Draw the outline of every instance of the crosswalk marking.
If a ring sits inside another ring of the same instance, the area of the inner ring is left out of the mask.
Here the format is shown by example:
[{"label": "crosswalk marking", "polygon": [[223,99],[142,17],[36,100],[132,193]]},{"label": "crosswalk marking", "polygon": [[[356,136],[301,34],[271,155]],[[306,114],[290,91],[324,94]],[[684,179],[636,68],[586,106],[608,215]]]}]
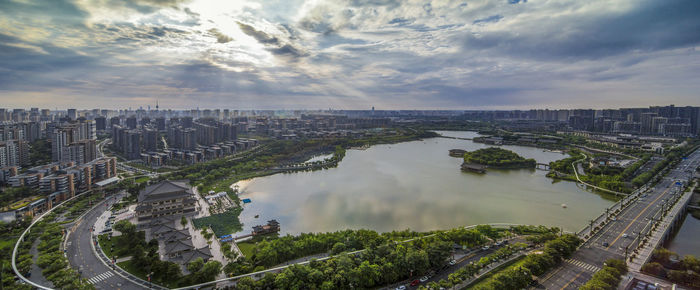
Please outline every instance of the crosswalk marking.
[{"label": "crosswalk marking", "polygon": [[581,268],[585,269],[589,271],[596,272],[600,270],[601,268],[584,262],[574,259],[567,259],[566,262]]},{"label": "crosswalk marking", "polygon": [[89,283],[95,284],[112,276],[113,276],[113,273],[111,272],[105,272],[89,279],[88,280]]}]

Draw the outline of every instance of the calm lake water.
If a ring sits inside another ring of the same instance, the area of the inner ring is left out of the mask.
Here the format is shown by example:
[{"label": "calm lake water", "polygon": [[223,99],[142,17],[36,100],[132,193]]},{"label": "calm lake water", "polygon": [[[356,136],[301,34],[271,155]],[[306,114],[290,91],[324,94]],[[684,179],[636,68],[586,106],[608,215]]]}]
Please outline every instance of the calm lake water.
[{"label": "calm lake water", "polygon": [[[600,195],[580,189],[572,182],[554,182],[545,176],[546,171],[530,169],[514,170],[490,170],[484,175],[460,171],[462,159],[448,156],[448,149],[473,150],[489,146],[467,140],[440,138],[373,146],[365,150],[348,150],[345,157],[337,168],[319,171],[272,175],[239,182],[242,198],[250,198],[253,202],[245,205],[241,217],[245,232],[251,232],[251,227],[276,218],[281,224],[282,233],[323,232],[350,228],[354,229],[365,228],[382,231],[409,229],[423,231],[486,223],[511,223],[558,226],[570,231],[576,231],[614,202]],[[516,146],[502,146],[527,158],[533,158],[543,163],[568,157],[560,153],[546,152],[537,148]],[[442,135],[469,138],[479,135],[474,132],[462,132],[444,131]]]},{"label": "calm lake water", "polygon": [[697,237],[700,237],[700,219],[696,218],[690,214],[687,214],[683,223],[678,232],[667,246],[668,249],[677,253],[682,256],[688,255],[692,255],[696,257],[700,257],[700,242]]}]

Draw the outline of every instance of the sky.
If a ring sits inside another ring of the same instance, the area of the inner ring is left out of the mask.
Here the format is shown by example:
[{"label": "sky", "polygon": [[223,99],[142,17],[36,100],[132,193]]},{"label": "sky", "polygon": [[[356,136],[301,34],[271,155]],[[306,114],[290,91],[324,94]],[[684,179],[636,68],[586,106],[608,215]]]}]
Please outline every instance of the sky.
[{"label": "sky", "polygon": [[80,108],[135,108],[158,104],[163,108],[298,109],[447,109],[612,108],[657,105],[700,105],[700,0],[475,0],[453,1],[373,0],[274,0],[268,1],[230,0],[0,0],[0,107]]}]

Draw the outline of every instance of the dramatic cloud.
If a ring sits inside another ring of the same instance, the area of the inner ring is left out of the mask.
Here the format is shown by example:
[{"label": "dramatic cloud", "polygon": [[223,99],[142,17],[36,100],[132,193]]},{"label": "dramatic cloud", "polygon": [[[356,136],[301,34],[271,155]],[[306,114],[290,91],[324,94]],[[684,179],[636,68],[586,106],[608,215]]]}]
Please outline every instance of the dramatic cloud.
[{"label": "dramatic cloud", "polygon": [[698,105],[700,69],[700,0],[530,0],[401,1],[355,0],[218,1],[214,0],[51,0],[0,0],[0,99],[4,107],[44,106],[93,108],[146,106],[158,100],[163,108],[211,107],[246,108],[393,108],[402,109],[441,108],[450,109],[547,107],[551,108],[641,106],[655,104]]}]

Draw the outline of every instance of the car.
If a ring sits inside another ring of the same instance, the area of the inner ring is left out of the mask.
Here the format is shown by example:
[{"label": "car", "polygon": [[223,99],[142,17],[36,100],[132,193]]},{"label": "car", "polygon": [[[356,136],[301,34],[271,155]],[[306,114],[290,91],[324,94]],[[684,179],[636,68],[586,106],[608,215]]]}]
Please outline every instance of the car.
[{"label": "car", "polygon": [[425,276],[421,277],[419,281],[422,283],[422,282],[426,282],[429,278],[428,276]]},{"label": "car", "polygon": [[419,280],[415,280],[411,282],[410,285],[411,286],[418,286],[416,285],[420,284],[420,281]]},{"label": "car", "polygon": [[395,290],[405,290],[406,288],[406,286],[405,285],[401,285],[397,287],[396,286]]},{"label": "car", "polygon": [[487,250],[491,247],[487,246],[484,246],[480,249],[485,250]]},{"label": "car", "polygon": [[603,242],[603,244],[601,244],[605,247],[608,247],[609,245],[609,243],[607,242]]},{"label": "car", "polygon": [[624,233],[623,235],[622,233],[622,238],[627,238],[628,236],[628,234]]},{"label": "car", "polygon": [[456,264],[456,260],[452,260],[448,263],[451,265],[455,265]]},{"label": "car", "polygon": [[617,220],[616,217],[612,217],[611,219],[612,221],[616,221]]},{"label": "car", "polygon": [[502,245],[502,243],[501,242],[497,242],[493,245],[497,247],[498,247]]}]

